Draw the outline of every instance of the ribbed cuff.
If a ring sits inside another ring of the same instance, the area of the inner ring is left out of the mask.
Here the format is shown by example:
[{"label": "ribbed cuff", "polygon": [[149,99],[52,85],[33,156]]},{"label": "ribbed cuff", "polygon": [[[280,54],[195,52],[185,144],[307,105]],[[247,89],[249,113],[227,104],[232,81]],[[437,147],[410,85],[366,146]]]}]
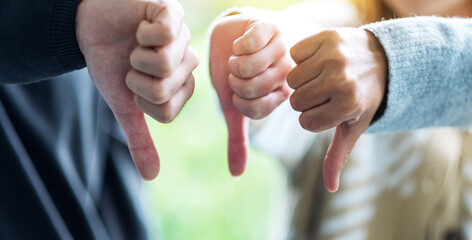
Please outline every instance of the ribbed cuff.
[{"label": "ribbed cuff", "polygon": [[372,32],[380,41],[385,51],[388,60],[389,82],[385,109],[383,115],[370,125],[366,132],[391,132],[406,131],[429,127],[438,127],[447,126],[467,128],[471,125],[472,107],[472,95],[470,95],[472,70],[472,58],[470,52],[472,48],[472,35],[469,30],[472,25],[471,19],[433,17],[417,17],[398,19],[369,24],[361,28]]},{"label": "ribbed cuff", "polygon": [[56,59],[64,71],[68,72],[82,68],[86,66],[85,59],[78,46],[75,29],[75,25],[76,13],[79,1],[77,0],[58,0],[54,3],[51,21],[50,45],[52,54]]}]

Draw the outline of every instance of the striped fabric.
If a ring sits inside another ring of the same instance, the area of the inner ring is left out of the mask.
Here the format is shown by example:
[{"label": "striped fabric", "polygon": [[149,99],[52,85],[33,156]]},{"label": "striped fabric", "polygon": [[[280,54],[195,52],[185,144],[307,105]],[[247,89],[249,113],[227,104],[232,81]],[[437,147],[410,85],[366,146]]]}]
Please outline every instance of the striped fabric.
[{"label": "striped fabric", "polygon": [[[356,145],[345,167],[338,192],[333,194],[326,191],[323,184],[322,171],[323,158],[332,136],[332,132],[311,133],[311,138],[293,136],[302,129],[289,119],[296,117],[286,103],[262,124],[253,124],[252,141],[254,145],[280,159],[287,170],[288,182],[289,187],[285,197],[289,199],[280,208],[282,218],[277,218],[270,239],[276,240],[287,239],[301,240],[316,239],[382,240],[414,239],[472,239],[472,134],[454,129],[445,128],[393,134],[367,134],[362,136]],[[302,146],[306,149],[303,153],[297,145]]]},{"label": "striped fabric", "polygon": [[[409,133],[384,135],[366,135],[361,138],[346,165],[339,191],[333,195],[324,190],[321,170],[323,158],[318,155],[311,157],[307,155],[300,166],[310,166],[303,171],[306,176],[303,181],[293,182],[293,187],[300,190],[298,196],[294,196],[295,209],[292,222],[290,239],[346,239],[353,240],[360,239],[443,239],[447,236],[464,236],[464,239],[472,239],[471,233],[472,193],[471,189],[472,177],[470,172],[465,173],[461,164],[468,164],[468,171],[472,170],[472,162],[463,157],[464,137],[471,135],[448,129],[436,129]],[[468,209],[461,211],[462,207]]]}]

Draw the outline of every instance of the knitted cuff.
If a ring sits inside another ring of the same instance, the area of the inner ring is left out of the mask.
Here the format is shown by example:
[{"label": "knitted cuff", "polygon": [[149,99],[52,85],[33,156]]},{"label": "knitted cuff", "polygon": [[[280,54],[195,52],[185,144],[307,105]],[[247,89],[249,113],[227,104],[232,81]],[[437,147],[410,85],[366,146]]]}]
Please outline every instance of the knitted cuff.
[{"label": "knitted cuff", "polygon": [[52,54],[65,72],[69,72],[75,70],[85,67],[85,60],[80,50],[77,42],[75,29],[76,25],[75,20],[77,8],[80,1],[74,0],[57,0],[54,4],[51,22],[50,45]]}]

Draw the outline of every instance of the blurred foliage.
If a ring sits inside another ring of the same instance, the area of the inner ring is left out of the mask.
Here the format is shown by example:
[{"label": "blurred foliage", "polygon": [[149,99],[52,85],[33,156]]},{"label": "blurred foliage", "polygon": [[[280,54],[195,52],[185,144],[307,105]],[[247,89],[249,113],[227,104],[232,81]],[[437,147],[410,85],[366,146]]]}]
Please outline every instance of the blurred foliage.
[{"label": "blurred foliage", "polygon": [[157,179],[146,184],[147,196],[151,207],[147,213],[150,217],[150,228],[153,239],[175,240],[179,239],[206,240],[236,240],[267,239],[270,228],[271,214],[277,207],[278,202],[275,198],[281,194],[284,174],[277,161],[252,149],[250,153],[247,169],[240,182],[233,180],[229,174],[226,155],[227,147],[227,135],[225,123],[219,108],[216,96],[211,85],[208,70],[207,32],[212,20],[228,7],[250,5],[255,7],[278,10],[283,8],[296,1],[280,0],[182,0],[181,2],[186,12],[186,22],[192,33],[191,45],[200,55],[200,64],[194,73],[196,81],[196,88],[193,96],[173,123],[161,124],[149,119],[148,122],[161,159],[161,172]]}]

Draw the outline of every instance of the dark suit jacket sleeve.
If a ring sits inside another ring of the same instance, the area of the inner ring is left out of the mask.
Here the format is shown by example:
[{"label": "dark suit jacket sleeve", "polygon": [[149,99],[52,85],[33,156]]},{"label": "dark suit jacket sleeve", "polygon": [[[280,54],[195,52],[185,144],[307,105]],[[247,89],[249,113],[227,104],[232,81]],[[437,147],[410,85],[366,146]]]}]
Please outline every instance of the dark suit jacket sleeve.
[{"label": "dark suit jacket sleeve", "polygon": [[0,0],[0,83],[28,83],[37,81],[60,75],[78,69],[85,67],[85,60],[78,47],[75,32],[75,19],[77,7],[79,0]]}]

